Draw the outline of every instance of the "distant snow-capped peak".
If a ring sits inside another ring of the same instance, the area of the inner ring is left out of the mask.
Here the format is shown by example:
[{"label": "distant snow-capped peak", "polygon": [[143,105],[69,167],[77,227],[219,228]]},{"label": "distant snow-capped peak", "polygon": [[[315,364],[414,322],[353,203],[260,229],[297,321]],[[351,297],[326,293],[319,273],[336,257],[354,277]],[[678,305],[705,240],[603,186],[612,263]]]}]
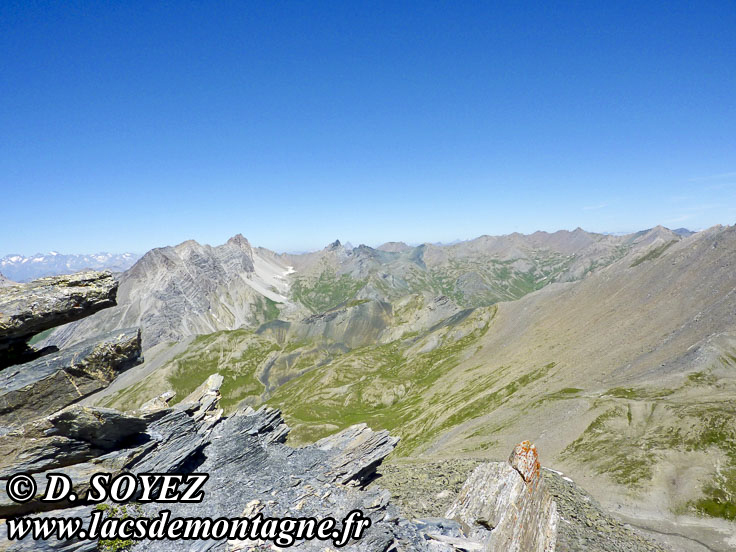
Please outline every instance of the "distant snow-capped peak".
[{"label": "distant snow-capped peak", "polygon": [[41,277],[75,272],[86,269],[121,271],[127,270],[138,260],[139,256],[133,253],[125,253],[117,254],[102,252],[91,254],[62,254],[57,251],[50,251],[46,253],[39,253],[29,256],[17,254],[8,254],[0,259],[0,270],[8,279],[19,282],[28,281]]}]

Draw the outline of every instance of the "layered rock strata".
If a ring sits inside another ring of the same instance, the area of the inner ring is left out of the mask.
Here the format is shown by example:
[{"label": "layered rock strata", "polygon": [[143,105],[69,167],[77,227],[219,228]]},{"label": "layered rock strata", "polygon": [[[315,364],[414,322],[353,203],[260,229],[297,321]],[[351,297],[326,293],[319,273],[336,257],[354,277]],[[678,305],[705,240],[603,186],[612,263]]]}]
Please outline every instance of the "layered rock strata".
[{"label": "layered rock strata", "polygon": [[42,278],[26,284],[7,285],[0,288],[0,355],[7,355],[12,350],[23,344],[34,335],[46,330],[83,318],[103,309],[116,305],[117,283],[110,272],[87,271],[69,275]]}]

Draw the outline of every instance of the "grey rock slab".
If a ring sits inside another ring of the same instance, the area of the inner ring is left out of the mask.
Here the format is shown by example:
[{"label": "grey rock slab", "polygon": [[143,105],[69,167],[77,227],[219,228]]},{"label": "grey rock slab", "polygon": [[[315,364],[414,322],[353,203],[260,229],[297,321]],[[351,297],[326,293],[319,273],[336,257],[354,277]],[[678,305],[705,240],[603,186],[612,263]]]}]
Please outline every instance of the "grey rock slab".
[{"label": "grey rock slab", "polygon": [[117,283],[110,272],[85,271],[74,274],[42,278],[26,284],[20,284],[0,287],[0,353],[20,340],[24,341],[42,331],[83,318],[103,309],[116,305]]},{"label": "grey rock slab", "polygon": [[[214,426],[208,436],[209,444],[203,451],[206,459],[195,471],[211,474],[204,488],[205,500],[200,504],[176,504],[166,505],[176,517],[239,517],[253,512],[252,506],[246,513],[246,505],[258,504],[260,513],[265,517],[282,517],[289,516],[325,518],[330,515],[339,521],[355,509],[363,510],[373,521],[373,525],[362,540],[348,544],[347,550],[374,552],[388,550],[394,540],[399,513],[389,504],[386,492],[378,490],[365,491],[337,483],[330,469],[343,464],[340,444],[353,444],[353,451],[361,450],[369,455],[371,465],[376,457],[371,447],[377,448],[384,457],[394,447],[387,447],[385,438],[371,439],[373,432],[365,426],[350,428],[329,447],[313,446],[295,449],[274,441],[268,435],[273,432],[284,434],[284,425],[278,411],[266,407],[257,412],[245,407]],[[224,541],[207,541],[191,544],[147,541],[141,545],[144,550],[159,551],[180,549],[213,550],[248,550],[248,546]],[[293,550],[322,550],[334,547],[331,542],[311,541],[298,543]],[[162,505],[144,505],[147,515],[154,515],[162,509]],[[368,473],[367,465],[356,464],[351,473]]]},{"label": "grey rock slab", "polygon": [[330,459],[328,474],[336,482],[343,484],[353,483],[360,485],[368,484],[375,473],[376,468],[389,453],[395,448],[399,439],[390,435],[387,430],[375,432],[368,429],[367,424],[359,424],[350,427],[341,432],[322,439],[316,442],[313,447],[322,451],[337,451]]},{"label": "grey rock slab", "polygon": [[53,427],[54,432],[60,435],[74,439],[88,442],[95,447],[105,450],[110,450],[116,447],[122,442],[145,431],[148,423],[144,419],[126,414],[113,409],[72,405],[48,417],[49,422]]},{"label": "grey rock slab", "polygon": [[31,362],[10,367],[0,372],[0,427],[16,427],[33,419],[53,413],[107,386],[119,373],[136,363],[139,359],[141,348],[139,329],[116,330],[101,337],[91,339],[59,352],[47,355]]},{"label": "grey rock slab", "polygon": [[148,433],[156,444],[155,451],[134,465],[134,471],[141,473],[167,473],[185,471],[192,471],[193,466],[204,449],[210,442],[207,435],[198,432],[198,426],[192,418],[183,411],[179,410],[171,410],[169,413],[149,425]]}]

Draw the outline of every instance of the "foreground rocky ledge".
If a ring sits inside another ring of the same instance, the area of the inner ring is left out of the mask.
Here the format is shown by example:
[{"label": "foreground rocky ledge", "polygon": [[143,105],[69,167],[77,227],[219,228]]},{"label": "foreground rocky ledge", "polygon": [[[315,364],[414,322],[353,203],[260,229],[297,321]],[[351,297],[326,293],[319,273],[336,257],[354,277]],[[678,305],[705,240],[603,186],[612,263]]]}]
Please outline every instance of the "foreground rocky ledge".
[{"label": "foreground rocky ledge", "polygon": [[119,373],[138,362],[141,354],[141,340],[139,328],[118,330],[80,343],[60,351],[55,346],[36,351],[28,345],[28,340],[42,331],[70,321],[79,319],[116,304],[117,283],[110,272],[87,271],[71,275],[43,278],[27,284],[16,284],[0,289],[0,388],[0,436],[37,418],[51,414],[109,385]]},{"label": "foreground rocky ledge", "polygon": [[[363,552],[411,551],[436,552],[528,550],[544,552],[554,550],[556,521],[554,505],[545,489],[537,463],[528,482],[512,464],[520,463],[516,452],[509,463],[483,465],[469,479],[460,497],[447,513],[454,519],[403,520],[386,490],[365,487],[375,476],[376,467],[398,442],[385,431],[374,432],[362,423],[298,450],[284,444],[288,431],[278,411],[264,407],[257,412],[246,406],[224,419],[217,404],[218,390],[223,378],[212,377],[192,396],[175,407],[155,407],[156,403],[144,410],[126,415],[107,410],[72,407],[51,417],[22,427],[14,435],[20,439],[45,435],[46,441],[27,451],[21,465],[41,483],[49,471],[59,471],[72,477],[76,493],[84,493],[89,475],[100,470],[112,473],[193,472],[211,474],[204,487],[205,499],[201,504],[144,504],[139,506],[141,516],[154,517],[163,509],[170,509],[172,517],[240,517],[261,514],[265,517],[333,517],[340,520],[357,508],[372,519],[372,525],[360,540],[350,542],[344,549]],[[142,541],[133,550],[162,551],[180,550],[219,551],[280,550],[275,545],[257,541]],[[98,543],[90,541],[7,541],[5,523],[0,528],[0,550],[96,551]],[[0,517],[44,510],[37,497],[21,510],[0,491]],[[62,508],[39,515],[56,517],[89,517],[94,506],[62,504]],[[315,551],[331,550],[330,543],[302,540],[292,549]],[[106,442],[107,450],[90,460],[90,448]],[[14,463],[11,459],[1,469],[6,475]],[[52,460],[48,453],[55,448],[59,453]],[[529,456],[536,460],[536,451],[529,447]],[[509,537],[519,546],[509,549]],[[498,471],[502,478],[488,475]]]},{"label": "foreground rocky ledge", "polygon": [[59,352],[54,352],[27,363],[15,365],[0,371],[0,428],[12,428],[34,418],[52,413],[109,385],[119,373],[139,361],[141,347],[139,329],[128,329],[114,332],[70,347]]},{"label": "foreground rocky ledge", "polygon": [[117,283],[110,272],[87,271],[74,274],[42,278],[26,284],[14,284],[0,287],[0,355],[3,365],[11,364],[8,357],[22,354],[25,350],[25,344],[33,335],[66,323],[78,320],[106,308],[116,305]]}]

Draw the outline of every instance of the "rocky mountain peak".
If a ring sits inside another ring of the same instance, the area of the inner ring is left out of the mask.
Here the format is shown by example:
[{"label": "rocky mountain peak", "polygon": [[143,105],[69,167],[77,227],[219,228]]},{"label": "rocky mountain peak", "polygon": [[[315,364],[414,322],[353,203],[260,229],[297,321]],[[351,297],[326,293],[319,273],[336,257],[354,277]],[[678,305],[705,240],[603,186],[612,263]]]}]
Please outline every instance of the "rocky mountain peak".
[{"label": "rocky mountain peak", "polygon": [[284,277],[290,270],[276,256],[262,250],[256,253],[243,235],[237,234],[224,244],[213,247],[189,240],[172,247],[163,247],[149,251],[131,268],[119,276],[120,286],[119,308],[111,309],[93,317],[55,331],[48,341],[55,345],[66,345],[78,342],[102,331],[141,325],[145,349],[162,341],[177,341],[187,336],[208,333],[221,329],[234,329],[244,326],[256,326],[267,319],[267,300],[283,304],[288,286]]},{"label": "rocky mountain peak", "polygon": [[240,233],[239,233],[227,240],[226,244],[236,246],[244,250],[250,255],[252,255],[252,250],[250,242]]}]

